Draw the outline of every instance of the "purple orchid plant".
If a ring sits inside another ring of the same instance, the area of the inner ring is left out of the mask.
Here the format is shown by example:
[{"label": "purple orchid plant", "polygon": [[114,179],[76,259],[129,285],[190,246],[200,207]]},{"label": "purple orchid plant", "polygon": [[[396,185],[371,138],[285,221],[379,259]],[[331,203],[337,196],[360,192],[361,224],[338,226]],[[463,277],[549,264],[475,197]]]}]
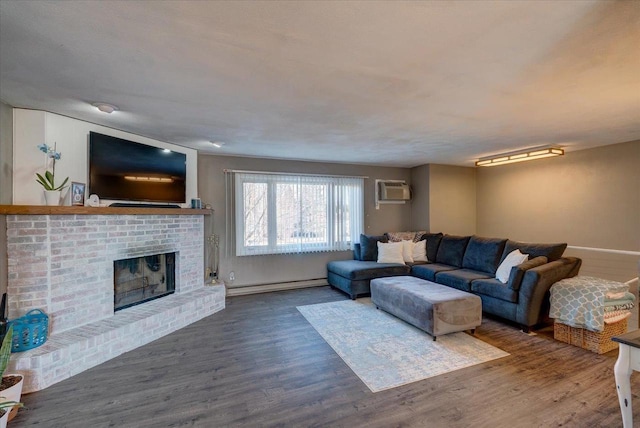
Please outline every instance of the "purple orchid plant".
[{"label": "purple orchid plant", "polygon": [[[55,185],[55,166],[56,160],[61,160],[61,153],[56,151],[56,143],[52,148],[46,144],[37,145],[38,149],[46,154],[45,163],[45,172],[44,176],[36,172],[37,179],[36,180],[46,191],[56,191],[64,189],[69,179],[68,177],[58,186]],[[50,158],[52,161],[52,170],[50,171],[47,169]]]}]

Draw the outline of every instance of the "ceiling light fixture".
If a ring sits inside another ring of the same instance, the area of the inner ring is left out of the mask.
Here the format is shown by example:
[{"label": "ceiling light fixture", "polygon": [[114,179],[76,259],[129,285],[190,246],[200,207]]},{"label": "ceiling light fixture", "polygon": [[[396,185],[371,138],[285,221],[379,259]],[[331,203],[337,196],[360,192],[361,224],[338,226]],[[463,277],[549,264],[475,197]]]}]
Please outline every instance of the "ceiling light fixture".
[{"label": "ceiling light fixture", "polygon": [[117,106],[105,103],[94,103],[92,105],[102,112],[110,114],[111,113],[120,109]]},{"label": "ceiling light fixture", "polygon": [[217,141],[211,141],[211,143],[214,147],[219,148],[220,148],[225,145],[225,142]]},{"label": "ceiling light fixture", "polygon": [[544,158],[564,155],[564,150],[559,148],[551,147],[553,148],[542,148],[534,149],[524,152],[500,154],[478,160],[475,164],[477,166],[482,166],[487,167],[507,164]]}]

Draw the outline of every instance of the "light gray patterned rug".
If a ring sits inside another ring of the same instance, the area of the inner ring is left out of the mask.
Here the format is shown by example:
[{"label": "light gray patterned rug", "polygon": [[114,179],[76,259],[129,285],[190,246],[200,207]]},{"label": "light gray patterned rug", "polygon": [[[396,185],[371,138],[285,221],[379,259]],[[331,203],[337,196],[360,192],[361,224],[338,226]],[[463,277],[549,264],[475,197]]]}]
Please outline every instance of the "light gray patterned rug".
[{"label": "light gray patterned rug", "polygon": [[507,356],[509,354],[463,332],[439,336],[436,342],[426,333],[377,308],[367,299],[350,300],[303,306],[297,308],[308,321],[372,392],[377,392]]}]

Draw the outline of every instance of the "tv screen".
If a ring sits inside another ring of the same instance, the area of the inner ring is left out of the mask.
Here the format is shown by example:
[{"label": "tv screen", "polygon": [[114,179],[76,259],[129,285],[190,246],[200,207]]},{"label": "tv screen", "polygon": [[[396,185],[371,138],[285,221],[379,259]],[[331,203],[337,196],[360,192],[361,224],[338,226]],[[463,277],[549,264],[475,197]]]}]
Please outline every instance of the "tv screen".
[{"label": "tv screen", "polygon": [[101,199],[181,203],[185,203],[186,197],[186,155],[168,150],[97,133],[90,131],[89,142],[89,194],[96,194]]}]

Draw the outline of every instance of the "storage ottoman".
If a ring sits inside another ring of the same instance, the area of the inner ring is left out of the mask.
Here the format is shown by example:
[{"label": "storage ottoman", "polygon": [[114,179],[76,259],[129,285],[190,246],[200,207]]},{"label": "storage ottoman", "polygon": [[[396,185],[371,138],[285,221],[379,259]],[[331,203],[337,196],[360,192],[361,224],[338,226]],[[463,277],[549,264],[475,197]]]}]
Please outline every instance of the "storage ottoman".
[{"label": "storage ottoman", "polygon": [[435,341],[437,336],[449,333],[475,329],[482,322],[482,305],[480,297],[476,295],[421,279],[409,276],[397,276],[393,277],[381,278],[371,280],[371,300],[377,307],[428,333]]}]

